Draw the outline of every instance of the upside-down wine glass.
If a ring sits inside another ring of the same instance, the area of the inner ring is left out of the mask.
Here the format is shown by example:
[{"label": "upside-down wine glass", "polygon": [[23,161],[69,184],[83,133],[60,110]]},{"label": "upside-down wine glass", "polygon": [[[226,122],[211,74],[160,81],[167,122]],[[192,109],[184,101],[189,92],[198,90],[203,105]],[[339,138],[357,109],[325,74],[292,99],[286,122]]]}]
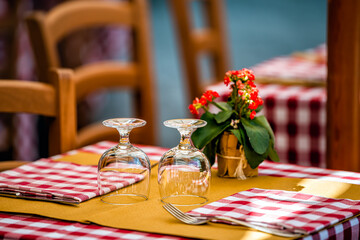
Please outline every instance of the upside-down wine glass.
[{"label": "upside-down wine glass", "polygon": [[171,128],[175,128],[180,132],[181,138],[179,145],[171,149],[164,154],[160,160],[158,170],[158,181],[161,198],[162,203],[171,203],[175,205],[196,205],[206,203],[208,200],[207,196],[210,188],[211,171],[209,162],[206,156],[198,149],[192,146],[191,139],[191,135],[196,129],[207,125],[206,121],[198,119],[172,119],[164,122],[164,125]]},{"label": "upside-down wine glass", "polygon": [[147,200],[149,195],[150,181],[150,172],[151,170],[149,158],[142,150],[132,145],[129,140],[130,131],[134,128],[143,126],[147,123],[143,120],[134,118],[115,118],[103,121],[103,125],[117,129],[120,135],[120,140],[117,145],[105,151],[100,158],[98,165],[98,189],[101,196],[101,200],[106,203],[117,205],[124,205],[131,204]]}]

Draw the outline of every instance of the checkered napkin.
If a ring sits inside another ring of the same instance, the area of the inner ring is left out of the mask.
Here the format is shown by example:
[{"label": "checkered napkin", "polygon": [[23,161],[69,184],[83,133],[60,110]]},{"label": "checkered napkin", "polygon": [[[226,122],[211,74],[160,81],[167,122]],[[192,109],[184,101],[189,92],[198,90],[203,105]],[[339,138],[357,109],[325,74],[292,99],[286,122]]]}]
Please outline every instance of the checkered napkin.
[{"label": "checkered napkin", "polygon": [[[67,162],[56,161],[49,159],[42,159],[12,170],[5,171],[0,173],[0,194],[3,195],[42,200],[76,204],[100,195],[97,186],[97,166],[80,165]],[[122,179],[109,186],[104,186],[105,191],[100,194],[105,194],[111,191],[130,185],[143,179],[142,174],[116,173],[116,180]],[[122,174],[120,178],[118,174]]]},{"label": "checkered napkin", "polygon": [[[296,192],[277,190],[267,190],[255,188],[246,191],[242,191],[220,200],[190,211],[189,214],[195,216],[200,216],[209,218],[214,216],[227,217],[247,222],[255,226],[270,229],[274,229],[274,234],[279,231],[285,234],[310,234],[329,226],[356,215],[360,213],[360,201],[356,201],[347,199],[333,199]],[[224,220],[219,222],[229,223]],[[220,220],[212,220],[216,222]]]}]

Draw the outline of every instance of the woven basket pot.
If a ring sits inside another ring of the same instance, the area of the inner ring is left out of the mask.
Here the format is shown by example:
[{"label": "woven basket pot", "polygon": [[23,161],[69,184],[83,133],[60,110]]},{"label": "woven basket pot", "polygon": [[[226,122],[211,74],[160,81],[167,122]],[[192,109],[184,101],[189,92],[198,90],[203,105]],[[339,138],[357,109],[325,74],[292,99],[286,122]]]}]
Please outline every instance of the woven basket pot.
[{"label": "woven basket pot", "polygon": [[258,176],[258,168],[252,169],[248,163],[245,154],[243,146],[239,142],[235,135],[230,132],[224,132],[220,138],[219,147],[217,153],[218,173],[216,174],[220,177],[225,177],[242,179],[246,179],[252,177]]}]

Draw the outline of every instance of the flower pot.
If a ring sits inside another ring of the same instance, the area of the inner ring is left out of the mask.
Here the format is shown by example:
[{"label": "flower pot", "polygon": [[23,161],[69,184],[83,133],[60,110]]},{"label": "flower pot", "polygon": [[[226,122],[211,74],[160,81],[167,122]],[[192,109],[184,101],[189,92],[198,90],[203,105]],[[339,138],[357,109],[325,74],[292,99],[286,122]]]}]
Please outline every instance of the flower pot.
[{"label": "flower pot", "polygon": [[246,179],[250,177],[254,177],[258,175],[258,168],[252,169],[248,163],[245,154],[243,146],[239,142],[235,135],[230,132],[224,132],[220,138],[219,147],[217,153],[218,173],[216,174],[220,177],[226,177],[233,178]]}]

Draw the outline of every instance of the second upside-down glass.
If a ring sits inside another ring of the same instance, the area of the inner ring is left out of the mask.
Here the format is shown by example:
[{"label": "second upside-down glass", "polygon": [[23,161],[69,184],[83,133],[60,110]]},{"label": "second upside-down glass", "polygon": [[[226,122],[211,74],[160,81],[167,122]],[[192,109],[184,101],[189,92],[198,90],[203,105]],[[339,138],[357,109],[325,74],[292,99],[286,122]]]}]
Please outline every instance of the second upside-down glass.
[{"label": "second upside-down glass", "polygon": [[118,144],[104,152],[99,161],[98,168],[98,188],[103,202],[116,205],[125,205],[140,202],[148,199],[150,184],[150,172],[151,170],[149,158],[142,150],[132,145],[129,141],[129,137],[130,131],[134,128],[143,126],[147,123],[143,120],[134,118],[116,118],[103,121],[103,124],[108,127],[112,127],[117,129],[120,135],[120,140]]},{"label": "second upside-down glass", "polygon": [[211,171],[209,162],[205,155],[198,149],[192,146],[190,137],[195,129],[207,125],[206,121],[195,119],[176,119],[172,120],[164,121],[164,125],[171,128],[175,128],[180,132],[181,138],[179,145],[171,149],[164,154],[160,160],[158,170],[158,181],[161,198],[162,203],[171,203],[175,205],[194,205],[206,203],[208,200],[207,196],[210,188]]}]

